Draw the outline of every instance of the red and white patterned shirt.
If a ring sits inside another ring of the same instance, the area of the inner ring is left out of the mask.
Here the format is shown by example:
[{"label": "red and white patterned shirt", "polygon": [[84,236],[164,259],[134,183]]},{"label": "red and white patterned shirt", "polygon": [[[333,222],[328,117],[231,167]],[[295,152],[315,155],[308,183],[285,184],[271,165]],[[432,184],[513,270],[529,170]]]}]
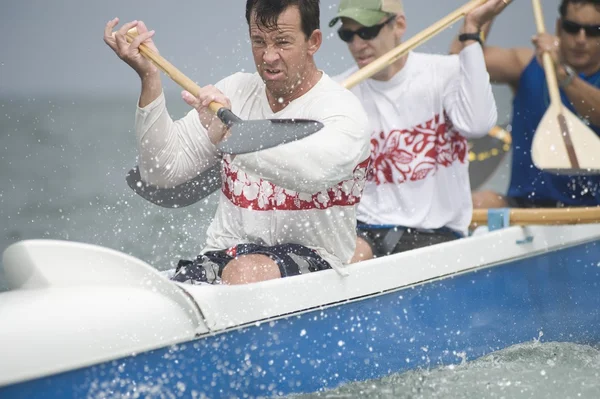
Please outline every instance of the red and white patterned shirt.
[{"label": "red and white patterned shirt", "polygon": [[209,139],[196,111],[192,110],[183,118],[174,122],[168,114],[163,94],[148,106],[137,110],[136,123],[141,176],[148,183],[164,188],[183,183],[217,162],[222,162],[222,185],[217,212],[207,232],[207,244],[203,251],[227,249],[242,243],[254,243],[268,246],[289,243],[301,244],[314,249],[337,270],[351,259],[355,246],[356,205],[360,200],[366,177],[370,151],[368,119],[358,99],[325,74],[312,89],[277,113],[272,112],[267,100],[264,83],[258,74],[237,73],[219,82],[216,86],[231,100],[233,113],[245,119],[301,118],[321,121],[325,125],[322,130],[301,140],[263,151],[236,156],[232,162],[230,155],[221,156]]},{"label": "red and white patterned shirt", "polygon": [[[371,151],[372,167],[357,213],[358,219],[364,223],[382,225],[399,225],[408,227],[429,229],[445,227],[466,234],[472,215],[472,204],[468,168],[468,155],[467,138],[483,137],[497,122],[497,110],[480,44],[472,44],[463,49],[459,55],[438,55],[410,52],[404,67],[390,81],[365,80],[350,90],[360,98],[369,118],[371,129]],[[340,83],[356,71],[355,67],[333,78]]]}]

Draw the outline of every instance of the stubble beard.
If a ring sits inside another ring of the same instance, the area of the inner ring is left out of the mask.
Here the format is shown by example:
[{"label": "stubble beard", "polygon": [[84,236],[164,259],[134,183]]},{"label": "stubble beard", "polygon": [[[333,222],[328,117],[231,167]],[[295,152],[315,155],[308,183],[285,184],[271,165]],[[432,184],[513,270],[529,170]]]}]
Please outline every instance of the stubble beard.
[{"label": "stubble beard", "polygon": [[287,78],[284,82],[276,81],[266,81],[265,83],[267,88],[269,92],[274,98],[280,102],[283,102],[279,99],[287,100],[295,93],[297,89],[301,84],[303,80],[303,78],[297,74],[295,78]]}]

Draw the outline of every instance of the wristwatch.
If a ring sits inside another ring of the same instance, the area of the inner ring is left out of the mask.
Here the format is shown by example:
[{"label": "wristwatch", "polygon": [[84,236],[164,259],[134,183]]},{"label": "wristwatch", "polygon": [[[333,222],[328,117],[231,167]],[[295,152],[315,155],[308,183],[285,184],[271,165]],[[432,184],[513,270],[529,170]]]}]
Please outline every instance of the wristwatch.
[{"label": "wristwatch", "polygon": [[479,42],[482,46],[485,40],[484,33],[481,31],[478,32],[474,33],[464,33],[459,35],[457,39],[461,42],[472,40]]},{"label": "wristwatch", "polygon": [[570,65],[562,64],[562,68],[565,70],[566,76],[564,79],[559,82],[560,87],[564,88],[565,87],[569,85],[577,75],[574,69],[569,66]]}]

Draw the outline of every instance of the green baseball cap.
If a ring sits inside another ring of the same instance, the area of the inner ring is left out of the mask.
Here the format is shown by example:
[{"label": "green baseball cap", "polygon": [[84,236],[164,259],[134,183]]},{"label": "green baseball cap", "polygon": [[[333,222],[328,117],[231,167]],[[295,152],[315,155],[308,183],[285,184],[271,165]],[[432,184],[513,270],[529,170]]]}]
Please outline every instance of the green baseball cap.
[{"label": "green baseball cap", "polygon": [[330,21],[329,26],[333,27],[341,17],[352,19],[365,26],[373,26],[379,23],[382,19],[390,14],[394,14],[398,15],[403,13],[403,6],[401,0],[341,0],[336,17]]}]

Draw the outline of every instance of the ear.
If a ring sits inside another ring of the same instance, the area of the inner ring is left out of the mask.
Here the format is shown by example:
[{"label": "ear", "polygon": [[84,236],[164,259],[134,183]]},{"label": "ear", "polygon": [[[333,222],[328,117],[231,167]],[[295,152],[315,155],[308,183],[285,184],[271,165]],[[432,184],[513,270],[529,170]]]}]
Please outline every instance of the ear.
[{"label": "ear", "polygon": [[405,15],[401,14],[396,17],[395,26],[395,35],[398,42],[402,39],[403,36],[406,31],[407,25]]},{"label": "ear", "polygon": [[556,22],[555,31],[557,36],[560,36],[562,32],[562,29],[561,18],[557,18]]},{"label": "ear", "polygon": [[313,56],[319,49],[322,44],[322,31],[319,29],[315,29],[312,33],[308,40],[308,47],[309,55]]}]

